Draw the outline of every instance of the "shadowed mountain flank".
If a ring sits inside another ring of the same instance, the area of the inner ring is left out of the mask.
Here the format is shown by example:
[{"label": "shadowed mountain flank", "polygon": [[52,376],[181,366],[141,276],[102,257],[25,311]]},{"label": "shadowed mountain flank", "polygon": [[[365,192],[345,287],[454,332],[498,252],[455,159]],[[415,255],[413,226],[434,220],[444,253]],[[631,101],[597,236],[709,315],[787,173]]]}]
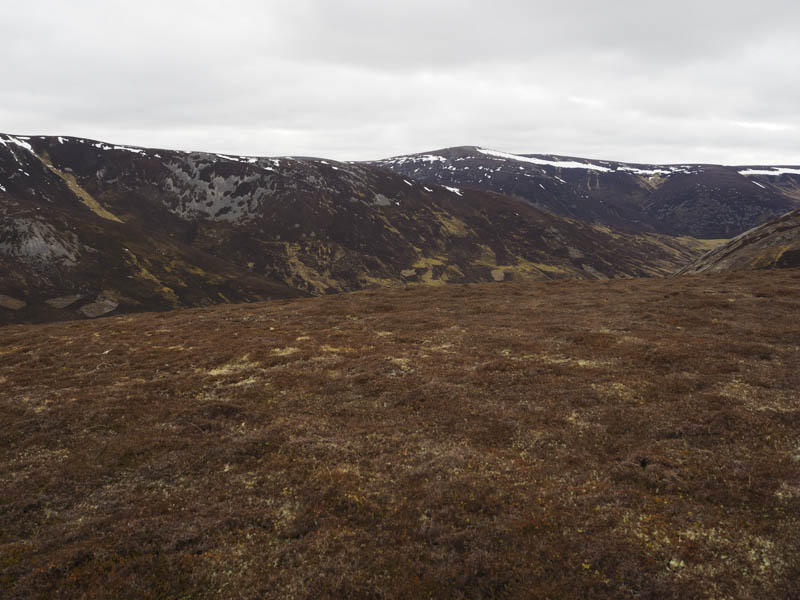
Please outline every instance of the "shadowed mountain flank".
[{"label": "shadowed mountain flank", "polygon": [[680,270],[677,274],[711,273],[749,269],[800,268],[800,210],[795,210],[769,222],[754,228],[718,247]]},{"label": "shadowed mountain flank", "polygon": [[456,147],[426,153],[395,157],[373,162],[420,181],[489,190],[520,198],[545,211],[619,228],[714,239],[731,237],[800,205],[800,167],[733,167],[695,164],[667,165],[639,164],[548,155],[518,155],[475,147]]},{"label": "shadowed mountain flank", "polygon": [[706,242],[609,227],[543,212],[529,203],[490,191],[423,184],[376,166],[297,157],[265,158],[127,147],[78,138],[0,135],[0,293],[12,300],[0,304],[0,322],[92,317],[105,314],[330,293],[396,285],[458,283],[568,277],[598,279],[668,274],[708,250]]}]

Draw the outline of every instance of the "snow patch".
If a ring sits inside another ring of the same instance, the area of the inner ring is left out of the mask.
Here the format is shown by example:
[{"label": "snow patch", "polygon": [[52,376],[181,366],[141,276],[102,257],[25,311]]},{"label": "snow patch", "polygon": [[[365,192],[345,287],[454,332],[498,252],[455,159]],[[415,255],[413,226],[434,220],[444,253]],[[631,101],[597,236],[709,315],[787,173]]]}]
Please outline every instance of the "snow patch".
[{"label": "snow patch", "polygon": [[642,169],[631,167],[623,166],[625,167],[619,167],[619,170],[629,172],[640,175],[649,175],[666,174],[670,174],[674,172],[681,171],[677,169],[673,170],[657,169]]},{"label": "snow patch", "polygon": [[738,171],[740,175],[747,176],[755,176],[759,175],[770,176],[779,176],[785,174],[791,174],[800,175],[800,169],[796,168],[775,167],[770,169],[747,169]]},{"label": "snow patch", "polygon": [[767,188],[763,185],[755,181],[752,182],[752,183],[757,186],[761,188],[766,190]]},{"label": "snow patch", "polygon": [[437,155],[433,155],[427,154],[429,155],[422,155],[415,159],[424,162],[445,162],[448,160],[441,156]]},{"label": "snow patch", "polygon": [[424,154],[426,155],[404,156],[391,158],[379,161],[384,164],[389,164],[402,165],[408,162],[427,162],[431,163],[436,162],[447,162],[446,158],[441,156],[429,154]]},{"label": "snow patch", "polygon": [[256,157],[238,156],[231,155],[227,155],[215,153],[216,156],[225,160],[242,163],[249,164],[253,164],[260,160]]},{"label": "snow patch", "polygon": [[559,168],[577,168],[590,170],[594,170],[602,172],[611,172],[613,169],[590,163],[582,163],[575,161],[561,161],[547,160],[511,154],[482,148],[476,148],[480,153],[502,159],[529,163],[538,165],[551,166]]},{"label": "snow patch", "polygon": [[460,189],[455,187],[443,186],[447,190],[460,196],[464,196],[463,195]]},{"label": "snow patch", "polygon": [[126,146],[114,145],[106,144],[102,142],[99,142],[92,145],[95,147],[104,150],[117,150],[131,152],[137,154],[145,154],[144,150],[140,148],[135,148]]},{"label": "snow patch", "polygon": [[21,147],[27,150],[32,153],[34,153],[34,151],[30,144],[22,139],[12,136],[8,135],[5,140],[0,136],[0,143],[6,146],[10,143]]},{"label": "snow patch", "polygon": [[[258,164],[261,158],[257,157],[230,155],[215,153],[213,155],[223,160],[250,165],[255,165],[265,170],[274,172],[276,169]],[[267,159],[273,164],[279,167],[279,161],[272,159]],[[329,164],[323,161],[319,161],[325,164]],[[331,167],[335,169],[337,167]]]}]

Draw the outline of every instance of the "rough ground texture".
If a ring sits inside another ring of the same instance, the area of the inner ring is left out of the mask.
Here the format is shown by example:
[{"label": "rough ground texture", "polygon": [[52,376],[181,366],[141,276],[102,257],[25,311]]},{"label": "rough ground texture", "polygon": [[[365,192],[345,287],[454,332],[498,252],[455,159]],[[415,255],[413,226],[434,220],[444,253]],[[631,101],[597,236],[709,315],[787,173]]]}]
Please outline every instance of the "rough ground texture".
[{"label": "rough ground texture", "polygon": [[0,329],[0,589],[5,598],[32,598],[796,598],[800,570],[800,371],[800,271],[776,270],[707,276],[602,282],[556,281],[377,290],[325,297]]},{"label": "rough ground texture", "polygon": [[679,274],[723,272],[750,269],[793,268],[800,267],[800,210],[796,210],[746,232],[715,249],[680,270]]},{"label": "rough ground texture", "polygon": [[[464,191],[415,182],[381,167],[305,158],[261,158],[124,147],[78,138],[12,136],[0,134],[0,293],[12,300],[0,302],[0,323],[70,319],[121,313],[329,293],[412,283],[433,285],[515,279],[579,278],[590,279],[668,274],[701,255],[709,246],[698,240],[624,231],[547,214],[522,201],[481,190]],[[65,305],[64,297],[78,298]]]},{"label": "rough ground texture", "polygon": [[516,155],[467,146],[381,160],[374,163],[391,169],[405,176],[427,182],[489,190],[520,198],[545,211],[614,227],[704,238],[730,238],[774,217],[800,206],[800,167],[738,167],[696,164],[668,165],[636,164],[549,155]]}]

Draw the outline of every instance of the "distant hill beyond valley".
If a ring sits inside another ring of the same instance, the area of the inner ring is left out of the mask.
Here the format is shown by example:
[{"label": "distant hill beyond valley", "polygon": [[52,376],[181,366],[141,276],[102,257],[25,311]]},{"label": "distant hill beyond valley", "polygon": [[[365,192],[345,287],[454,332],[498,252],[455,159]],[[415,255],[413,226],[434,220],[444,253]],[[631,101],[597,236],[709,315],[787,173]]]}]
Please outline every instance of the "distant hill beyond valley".
[{"label": "distant hill beyond valley", "polygon": [[800,167],[765,167],[692,164],[668,165],[637,164],[549,155],[513,154],[476,147],[456,147],[431,152],[396,157],[375,162],[403,175],[427,182],[489,190],[519,198],[545,211],[614,227],[702,238],[730,238],[785,212],[800,207]]}]

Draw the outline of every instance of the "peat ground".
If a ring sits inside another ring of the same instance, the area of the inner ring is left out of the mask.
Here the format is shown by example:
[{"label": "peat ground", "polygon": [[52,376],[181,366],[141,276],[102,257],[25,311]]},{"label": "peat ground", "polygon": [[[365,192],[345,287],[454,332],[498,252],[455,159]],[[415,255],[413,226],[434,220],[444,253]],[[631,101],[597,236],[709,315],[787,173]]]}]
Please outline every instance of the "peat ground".
[{"label": "peat ground", "polygon": [[122,316],[102,320],[0,327],[0,598],[491,598],[797,598],[800,565],[800,270],[783,270],[666,279],[489,284],[368,291],[328,297]]}]

